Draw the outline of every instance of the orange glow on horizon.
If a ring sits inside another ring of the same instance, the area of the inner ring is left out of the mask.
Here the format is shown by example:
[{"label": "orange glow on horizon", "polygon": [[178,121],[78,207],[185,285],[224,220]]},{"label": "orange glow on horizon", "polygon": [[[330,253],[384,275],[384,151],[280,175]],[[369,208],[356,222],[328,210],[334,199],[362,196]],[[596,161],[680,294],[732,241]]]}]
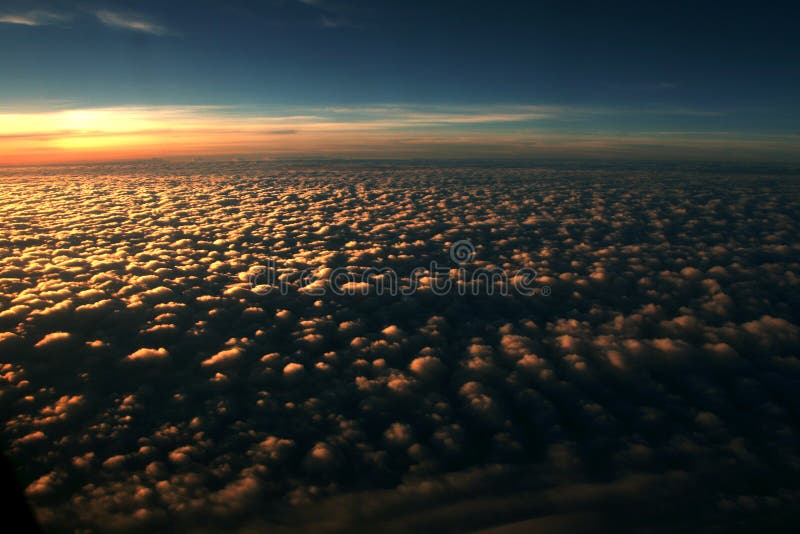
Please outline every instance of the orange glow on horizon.
[{"label": "orange glow on horizon", "polygon": [[318,110],[314,113],[279,116],[233,113],[230,108],[207,106],[129,106],[120,107],[72,109],[25,113],[0,113],[0,165],[28,165],[159,158],[228,156],[281,157],[578,157],[620,158],[653,157],[715,158],[779,156],[798,152],[797,140],[780,138],[682,137],[658,134],[627,136],[551,133],[535,130],[529,122],[555,116],[561,109],[529,106],[508,109],[423,111],[393,106],[366,108]]}]

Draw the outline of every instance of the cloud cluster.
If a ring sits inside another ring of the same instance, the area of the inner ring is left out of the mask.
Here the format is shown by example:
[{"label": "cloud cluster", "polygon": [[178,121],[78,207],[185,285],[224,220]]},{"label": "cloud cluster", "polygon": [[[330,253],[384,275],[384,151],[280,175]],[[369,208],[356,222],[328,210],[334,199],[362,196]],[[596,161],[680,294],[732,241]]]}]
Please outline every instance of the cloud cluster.
[{"label": "cloud cluster", "polygon": [[[585,530],[601,526],[743,527],[790,519],[800,500],[800,431],[797,424],[800,339],[800,208],[794,178],[706,173],[395,166],[301,166],[190,163],[180,167],[154,162],[136,166],[43,168],[6,173],[0,197],[0,409],[3,441],[41,521],[52,529],[222,528],[341,531],[366,523],[392,532],[412,528],[466,530],[513,523],[520,528]],[[449,244],[466,238],[477,247],[472,267],[535,268],[552,295],[434,295],[424,281],[414,295],[362,294],[341,296],[304,291],[297,273],[389,266],[404,274],[433,260],[447,265]],[[258,295],[249,288],[248,271],[273,259],[292,290]]]}]

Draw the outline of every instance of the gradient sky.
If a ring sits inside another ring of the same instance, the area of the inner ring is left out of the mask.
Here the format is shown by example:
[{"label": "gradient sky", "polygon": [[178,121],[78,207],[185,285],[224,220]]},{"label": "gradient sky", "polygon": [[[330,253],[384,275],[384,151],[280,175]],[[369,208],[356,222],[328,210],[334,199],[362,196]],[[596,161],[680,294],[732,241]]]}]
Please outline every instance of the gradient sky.
[{"label": "gradient sky", "polygon": [[206,155],[388,157],[465,156],[800,160],[800,38],[796,29],[798,10],[789,4],[684,2],[644,5],[632,2],[432,2],[339,0],[116,2],[0,2],[0,163],[28,163],[128,158]]}]

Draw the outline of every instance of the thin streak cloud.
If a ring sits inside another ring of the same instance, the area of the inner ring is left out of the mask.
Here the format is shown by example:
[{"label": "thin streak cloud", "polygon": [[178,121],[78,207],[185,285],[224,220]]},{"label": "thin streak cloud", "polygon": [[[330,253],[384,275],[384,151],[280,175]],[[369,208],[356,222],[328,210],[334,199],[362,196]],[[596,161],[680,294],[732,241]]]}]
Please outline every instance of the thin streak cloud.
[{"label": "thin streak cloud", "polygon": [[39,26],[60,24],[67,21],[70,17],[62,14],[48,11],[37,10],[20,13],[6,13],[0,14],[0,23],[27,26]]},{"label": "thin streak cloud", "polygon": [[138,15],[110,11],[108,10],[100,10],[95,13],[98,20],[102,23],[107,26],[156,35],[165,35],[170,33],[167,28],[144,18]]}]

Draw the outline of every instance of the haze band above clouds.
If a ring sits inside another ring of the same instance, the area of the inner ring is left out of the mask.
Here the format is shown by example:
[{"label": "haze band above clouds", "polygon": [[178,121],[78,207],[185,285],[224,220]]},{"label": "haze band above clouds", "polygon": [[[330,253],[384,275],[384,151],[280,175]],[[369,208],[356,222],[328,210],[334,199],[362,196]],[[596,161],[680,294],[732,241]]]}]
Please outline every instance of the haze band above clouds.
[{"label": "haze band above clouds", "polygon": [[9,109],[0,112],[0,164],[30,164],[158,157],[243,155],[257,158],[288,156],[367,157],[598,157],[669,158],[680,154],[683,158],[790,159],[800,153],[798,136],[723,132],[663,131],[620,132],[596,130],[595,121],[645,115],[655,120],[666,117],[716,116],[719,112],[668,108],[623,109],[536,105],[449,106],[376,105],[355,107],[250,108],[227,106],[122,106],[98,108],[70,107],[28,112]]}]

